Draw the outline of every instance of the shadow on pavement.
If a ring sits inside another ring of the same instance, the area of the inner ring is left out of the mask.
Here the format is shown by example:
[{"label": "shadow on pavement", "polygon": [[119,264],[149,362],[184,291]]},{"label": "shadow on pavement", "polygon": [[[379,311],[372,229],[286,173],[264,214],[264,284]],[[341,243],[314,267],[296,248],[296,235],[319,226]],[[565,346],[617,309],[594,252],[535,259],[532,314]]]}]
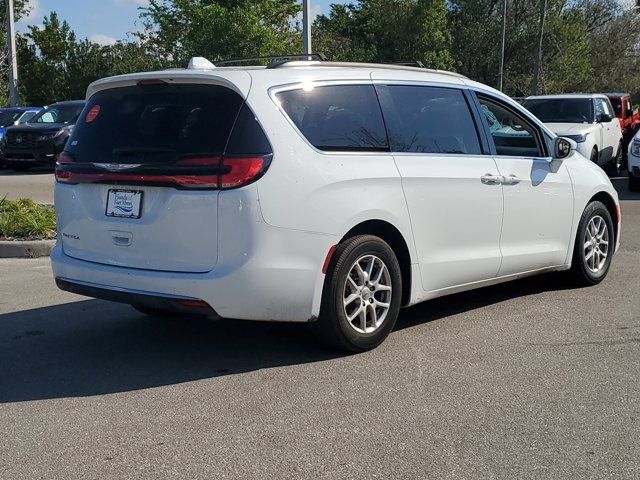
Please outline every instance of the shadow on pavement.
[{"label": "shadow on pavement", "polygon": [[[273,367],[321,361],[339,357],[340,353],[329,351],[318,345],[305,324],[286,324],[223,320],[217,321],[188,317],[178,317],[160,320],[142,315],[127,306],[96,300],[78,302],[0,315],[0,403],[67,397],[99,395],[162,386]],[[402,311],[396,329],[407,328],[516,297],[565,287],[565,280],[556,274],[538,277],[434,300]]]}]

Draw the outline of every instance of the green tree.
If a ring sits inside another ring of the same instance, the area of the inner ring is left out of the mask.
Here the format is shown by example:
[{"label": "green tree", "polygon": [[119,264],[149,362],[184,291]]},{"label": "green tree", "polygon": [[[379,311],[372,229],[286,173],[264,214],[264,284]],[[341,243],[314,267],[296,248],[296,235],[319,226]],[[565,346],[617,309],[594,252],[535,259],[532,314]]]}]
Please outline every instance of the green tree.
[{"label": "green tree", "polygon": [[295,19],[300,11],[300,6],[297,0],[151,0],[149,6],[143,10],[142,16],[148,29],[139,37],[165,59],[175,66],[184,66],[191,56],[204,56],[213,61],[228,58],[297,53],[301,47],[301,37],[298,23]]},{"label": "green tree", "polygon": [[357,3],[345,5],[332,5],[330,14],[317,17],[315,25],[316,50],[321,51],[336,60],[378,62],[421,61],[428,67],[444,69],[452,67],[452,57],[450,53],[451,37],[448,22],[445,0],[361,0]]},{"label": "green tree", "polygon": [[61,22],[56,13],[52,13],[44,19],[42,27],[30,26],[28,33],[19,38],[19,45],[21,93],[26,104],[43,105],[58,101],[84,98],[87,87],[93,81],[108,76],[157,69],[161,65],[150,53],[145,45],[135,42],[118,42],[113,45],[103,46],[85,39],[79,41],[66,21]]}]

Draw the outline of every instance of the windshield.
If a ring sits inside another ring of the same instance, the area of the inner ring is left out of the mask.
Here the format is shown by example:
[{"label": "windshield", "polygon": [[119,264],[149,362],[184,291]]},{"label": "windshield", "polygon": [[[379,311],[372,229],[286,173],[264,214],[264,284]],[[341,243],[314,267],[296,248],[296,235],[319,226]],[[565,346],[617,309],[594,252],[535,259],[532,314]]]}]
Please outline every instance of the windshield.
[{"label": "windshield", "polygon": [[13,124],[15,120],[19,117],[21,112],[19,111],[8,111],[4,110],[6,111],[0,111],[0,126],[4,127],[5,126],[9,126]]},{"label": "windshield", "polygon": [[528,110],[538,118],[545,123],[593,123],[594,119],[593,106],[591,99],[587,98],[550,98],[546,99],[537,99],[525,100],[523,104]]},{"label": "windshield", "polygon": [[38,111],[27,111],[18,119],[19,124],[22,124],[30,122],[33,117],[39,113]]},{"label": "windshield", "polygon": [[85,106],[81,104],[75,104],[73,105],[54,105],[41,112],[31,119],[29,123],[75,123],[77,119]]},{"label": "windshield", "polygon": [[621,117],[622,115],[622,103],[620,98],[612,97],[614,98],[610,98],[610,101],[614,110],[616,116]]}]

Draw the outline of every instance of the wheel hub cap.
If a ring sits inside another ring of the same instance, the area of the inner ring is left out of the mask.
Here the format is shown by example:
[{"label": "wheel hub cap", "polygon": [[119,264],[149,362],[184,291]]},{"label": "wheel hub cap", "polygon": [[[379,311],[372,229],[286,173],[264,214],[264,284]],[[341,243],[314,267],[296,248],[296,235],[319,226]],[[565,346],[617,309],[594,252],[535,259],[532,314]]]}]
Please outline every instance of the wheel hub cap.
[{"label": "wheel hub cap", "polygon": [[352,266],[346,278],[343,290],[343,306],[346,317],[351,327],[359,333],[372,333],[379,329],[387,317],[390,307],[392,295],[392,289],[389,270],[381,259],[374,255],[366,255],[359,258]]},{"label": "wheel hub cap", "polygon": [[597,215],[592,218],[588,224],[585,232],[583,252],[584,260],[588,269],[594,273],[600,272],[605,266],[609,251],[609,230],[606,222],[601,216]]}]

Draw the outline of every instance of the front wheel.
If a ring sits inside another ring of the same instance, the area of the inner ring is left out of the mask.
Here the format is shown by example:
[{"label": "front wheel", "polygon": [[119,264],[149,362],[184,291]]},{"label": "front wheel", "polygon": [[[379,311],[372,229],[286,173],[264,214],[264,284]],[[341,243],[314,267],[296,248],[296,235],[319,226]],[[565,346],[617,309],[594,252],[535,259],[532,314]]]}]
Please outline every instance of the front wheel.
[{"label": "front wheel", "polygon": [[595,285],[601,282],[606,276],[610,267],[615,247],[615,235],[611,216],[605,205],[597,201],[588,204],[579,223],[575,244],[571,272],[580,285]]},{"label": "front wheel", "polygon": [[383,342],[393,329],[398,316],[402,295],[402,286],[401,271],[397,258],[390,246],[380,238],[370,235],[360,235],[346,240],[338,246],[333,256],[325,282],[320,319],[312,326],[317,334],[331,347],[352,352],[360,352],[373,349]]}]

